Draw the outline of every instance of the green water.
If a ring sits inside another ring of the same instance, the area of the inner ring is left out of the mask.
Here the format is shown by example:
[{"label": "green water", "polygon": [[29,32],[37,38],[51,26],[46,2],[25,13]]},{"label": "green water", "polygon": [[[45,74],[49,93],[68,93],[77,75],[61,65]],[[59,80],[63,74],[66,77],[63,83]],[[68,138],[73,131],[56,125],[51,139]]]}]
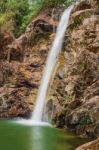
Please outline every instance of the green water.
[{"label": "green water", "polygon": [[86,141],[84,139],[82,140],[71,133],[65,130],[60,130],[50,127],[45,127],[27,126],[14,123],[11,121],[0,121],[0,150],[72,150],[76,147],[80,145]]}]

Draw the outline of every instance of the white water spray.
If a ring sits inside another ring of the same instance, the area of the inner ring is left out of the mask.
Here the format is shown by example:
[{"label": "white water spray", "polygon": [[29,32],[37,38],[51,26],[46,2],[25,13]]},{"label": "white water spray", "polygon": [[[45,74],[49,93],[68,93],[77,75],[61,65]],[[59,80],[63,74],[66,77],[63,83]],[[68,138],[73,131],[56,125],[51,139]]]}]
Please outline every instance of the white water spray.
[{"label": "white water spray", "polygon": [[71,12],[73,8],[73,6],[71,6],[67,9],[66,9],[61,18],[57,31],[54,43],[53,43],[51,51],[50,51],[48,59],[46,65],[43,76],[41,83],[41,84],[38,95],[36,104],[34,110],[32,117],[34,123],[35,122],[42,122],[42,117],[44,106],[45,101],[48,88],[49,82],[57,61],[57,57],[59,54],[59,53],[61,50],[63,42],[63,40],[65,33],[66,29],[68,26],[69,19]]}]

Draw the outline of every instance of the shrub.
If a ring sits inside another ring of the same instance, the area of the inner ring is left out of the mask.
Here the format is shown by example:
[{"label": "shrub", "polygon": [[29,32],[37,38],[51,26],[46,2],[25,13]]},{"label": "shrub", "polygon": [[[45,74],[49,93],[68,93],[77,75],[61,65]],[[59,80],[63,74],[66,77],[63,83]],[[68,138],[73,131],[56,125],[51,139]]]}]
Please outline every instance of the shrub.
[{"label": "shrub", "polygon": [[34,16],[35,16],[42,10],[50,7],[54,7],[58,6],[62,4],[69,5],[74,1],[72,0],[29,0],[31,1],[27,0],[0,0],[0,30],[3,26],[3,28],[7,28],[7,31],[9,26],[9,30],[13,30],[13,32],[17,38],[22,32],[24,32],[27,25],[31,20]]}]

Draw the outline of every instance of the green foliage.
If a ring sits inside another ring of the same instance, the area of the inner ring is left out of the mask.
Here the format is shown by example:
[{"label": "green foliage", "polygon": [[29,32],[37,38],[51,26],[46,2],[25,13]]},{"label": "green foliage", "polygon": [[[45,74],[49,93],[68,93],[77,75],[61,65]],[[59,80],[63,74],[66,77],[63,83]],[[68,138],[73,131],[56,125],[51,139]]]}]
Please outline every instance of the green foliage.
[{"label": "green foliage", "polygon": [[77,28],[82,24],[83,20],[90,17],[92,13],[90,12],[85,12],[83,13],[78,16],[74,18],[74,20],[73,25],[72,23],[70,27],[73,31],[73,29]]},{"label": "green foliage", "polygon": [[27,26],[33,17],[34,17],[41,11],[42,7],[42,3],[40,2],[35,2],[35,0],[34,0],[29,7],[29,10],[26,16],[25,14],[22,19],[22,23],[20,27],[20,30],[18,31],[22,32],[25,31],[26,26]]},{"label": "green foliage", "polygon": [[2,26],[3,27],[7,25],[5,24],[8,24],[12,22],[12,18],[14,15],[13,11],[9,10],[8,10],[7,6],[6,1],[1,0],[0,3],[0,30]]},{"label": "green foliage", "polygon": [[20,34],[18,33],[20,29],[21,24],[22,26],[24,16],[28,15],[29,11],[29,7],[28,0],[21,0],[23,1],[17,0],[1,0],[0,3],[0,27],[5,27],[7,23],[8,25],[10,21],[10,23],[12,22],[12,25],[11,23],[10,25],[11,29],[8,30],[11,30],[12,28],[11,26],[13,26],[15,30],[14,31],[15,35],[16,35]]},{"label": "green foliage", "polygon": [[45,7],[54,7],[59,5],[65,2],[67,0],[42,0],[42,6]]},{"label": "green foliage", "polygon": [[74,0],[73,0],[40,0],[38,1],[42,4],[42,8],[46,7],[44,8],[52,7],[56,7],[62,4],[66,5],[67,6],[71,5],[73,1],[74,3]]},{"label": "green foliage", "polygon": [[88,65],[86,60],[82,60],[84,61],[80,62],[79,66],[78,64],[78,69],[77,69],[79,73],[81,73],[88,68]]},{"label": "green foliage", "polygon": [[88,115],[86,116],[81,120],[80,124],[83,125],[87,125],[92,124],[92,120],[91,119]]},{"label": "green foliage", "polygon": [[4,27],[8,29],[7,25],[8,27],[9,25],[9,30],[12,30],[13,28],[13,33],[18,37],[21,33],[25,31],[26,27],[33,17],[34,17],[42,10],[50,7],[54,7],[58,6],[62,4],[68,5],[72,3],[73,0],[0,0],[0,29],[1,27],[5,28]]},{"label": "green foliage", "polygon": [[0,14],[0,27],[4,25],[5,24],[7,24],[5,23],[11,21],[11,20],[14,15],[14,13],[9,11],[10,12],[6,12],[2,14]]},{"label": "green foliage", "polygon": [[69,6],[76,0],[65,0],[64,4],[68,7]]}]

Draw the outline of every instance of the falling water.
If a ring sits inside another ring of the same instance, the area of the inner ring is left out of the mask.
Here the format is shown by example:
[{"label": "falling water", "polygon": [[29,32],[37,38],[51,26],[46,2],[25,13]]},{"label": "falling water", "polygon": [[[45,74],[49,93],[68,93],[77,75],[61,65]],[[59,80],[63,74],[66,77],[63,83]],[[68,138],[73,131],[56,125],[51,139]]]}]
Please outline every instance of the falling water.
[{"label": "falling water", "polygon": [[54,43],[53,42],[52,48],[49,54],[49,55],[46,65],[43,76],[41,83],[41,84],[38,95],[36,104],[34,110],[32,117],[33,121],[36,122],[40,122],[42,121],[42,117],[44,106],[45,101],[48,88],[49,82],[57,61],[57,57],[60,51],[61,51],[63,40],[65,33],[66,29],[68,26],[69,19],[71,12],[73,8],[73,6],[71,6],[67,9],[66,9],[61,18],[57,31]]}]

